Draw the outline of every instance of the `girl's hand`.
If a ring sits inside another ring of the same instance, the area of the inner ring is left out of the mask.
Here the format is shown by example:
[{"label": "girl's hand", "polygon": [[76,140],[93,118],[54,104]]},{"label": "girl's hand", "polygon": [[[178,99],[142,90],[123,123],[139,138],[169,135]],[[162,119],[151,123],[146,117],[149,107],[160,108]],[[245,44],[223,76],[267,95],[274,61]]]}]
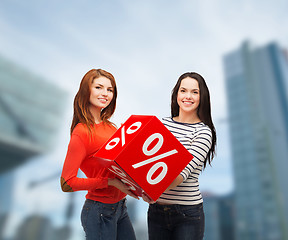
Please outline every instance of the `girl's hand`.
[{"label": "girl's hand", "polygon": [[114,178],[112,179],[108,179],[108,186],[113,186],[115,187],[124,193],[125,193],[130,196],[138,200],[139,200],[139,197],[133,193],[130,189],[130,187],[125,184],[120,180],[118,178]]},{"label": "girl's hand", "polygon": [[142,199],[146,202],[150,204],[152,204],[156,202],[150,198],[144,191],[142,194]]}]

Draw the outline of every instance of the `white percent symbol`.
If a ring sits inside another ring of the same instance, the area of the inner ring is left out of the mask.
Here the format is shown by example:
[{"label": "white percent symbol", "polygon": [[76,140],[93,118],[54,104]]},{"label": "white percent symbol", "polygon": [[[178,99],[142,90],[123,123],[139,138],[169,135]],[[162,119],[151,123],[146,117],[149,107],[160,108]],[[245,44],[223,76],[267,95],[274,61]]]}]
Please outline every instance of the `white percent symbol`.
[{"label": "white percent symbol", "polygon": [[136,191],[135,184],[128,180],[126,175],[122,170],[117,167],[113,165],[112,164],[111,168],[109,168],[107,169],[114,173],[120,177],[122,182],[123,182],[130,186],[130,190],[135,191]]},{"label": "white percent symbol", "polygon": [[[150,169],[147,174],[146,179],[149,184],[153,185],[157,184],[162,181],[165,176],[166,176],[168,169],[166,163],[162,162],[156,162]],[[153,134],[147,138],[143,145],[142,149],[143,153],[147,156],[151,156],[158,152],[162,146],[164,141],[163,136],[159,133],[155,133]],[[134,168],[138,168],[148,164],[154,162],[172,155],[177,153],[178,151],[175,149],[169,151],[159,155],[153,157],[138,163],[137,163],[131,166]],[[154,179],[152,179],[152,175],[162,166],[162,170],[160,174]],[[152,142],[157,139],[158,140],[155,146],[153,146],[149,151],[148,148]]]},{"label": "white percent symbol", "polygon": [[[110,150],[114,148],[120,141],[120,139],[123,147],[125,144],[125,126],[123,125],[121,129],[121,138],[117,137],[116,137],[109,141],[105,147],[106,150]],[[132,134],[136,132],[141,127],[142,123],[138,121],[139,122],[135,122],[129,126],[130,127],[126,130],[126,134]]]}]

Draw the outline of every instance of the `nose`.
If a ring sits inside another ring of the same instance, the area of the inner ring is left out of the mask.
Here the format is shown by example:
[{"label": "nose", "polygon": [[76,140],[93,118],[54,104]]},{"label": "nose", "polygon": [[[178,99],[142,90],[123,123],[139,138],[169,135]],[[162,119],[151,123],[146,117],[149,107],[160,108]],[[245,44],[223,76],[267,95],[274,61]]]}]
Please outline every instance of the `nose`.
[{"label": "nose", "polygon": [[185,97],[188,99],[191,99],[192,98],[192,94],[188,92],[188,94],[187,92]]},{"label": "nose", "polygon": [[103,89],[101,94],[104,96],[107,96],[108,94],[108,93],[107,89]]}]

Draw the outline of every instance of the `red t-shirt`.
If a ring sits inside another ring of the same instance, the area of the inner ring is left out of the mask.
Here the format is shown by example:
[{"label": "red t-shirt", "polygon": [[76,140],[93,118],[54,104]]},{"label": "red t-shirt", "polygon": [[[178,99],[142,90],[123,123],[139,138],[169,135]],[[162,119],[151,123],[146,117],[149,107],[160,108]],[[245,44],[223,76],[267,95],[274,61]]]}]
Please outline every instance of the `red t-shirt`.
[{"label": "red t-shirt", "polygon": [[[89,190],[85,198],[105,203],[115,203],[124,198],[127,195],[113,186],[108,186],[108,178],[113,178],[116,176],[108,170],[98,161],[94,158],[90,157],[99,150],[102,145],[114,134],[117,129],[112,125],[103,123],[95,124],[91,129],[93,134],[89,135],[88,128],[84,125],[79,123],[73,130],[69,144],[61,176],[61,186],[63,191],[68,192],[83,190]],[[76,176],[80,168],[87,178],[80,178]]]}]

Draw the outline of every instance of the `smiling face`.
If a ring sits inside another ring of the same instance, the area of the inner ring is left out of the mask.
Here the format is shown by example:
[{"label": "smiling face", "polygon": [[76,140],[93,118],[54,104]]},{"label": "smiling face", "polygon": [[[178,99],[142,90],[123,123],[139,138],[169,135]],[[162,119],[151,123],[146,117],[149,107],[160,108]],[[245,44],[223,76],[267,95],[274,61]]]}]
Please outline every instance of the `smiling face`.
[{"label": "smiling face", "polygon": [[94,79],[91,85],[91,90],[89,102],[90,104],[90,110],[91,108],[95,110],[97,110],[96,109],[101,111],[101,109],[106,108],[110,103],[113,97],[113,88],[111,82],[108,78],[101,76],[98,78]]},{"label": "smiling face", "polygon": [[188,77],[187,77],[182,80],[178,91],[177,98],[177,102],[179,106],[179,113],[186,113],[197,114],[197,110],[200,103],[200,91],[198,81],[192,78]]}]

